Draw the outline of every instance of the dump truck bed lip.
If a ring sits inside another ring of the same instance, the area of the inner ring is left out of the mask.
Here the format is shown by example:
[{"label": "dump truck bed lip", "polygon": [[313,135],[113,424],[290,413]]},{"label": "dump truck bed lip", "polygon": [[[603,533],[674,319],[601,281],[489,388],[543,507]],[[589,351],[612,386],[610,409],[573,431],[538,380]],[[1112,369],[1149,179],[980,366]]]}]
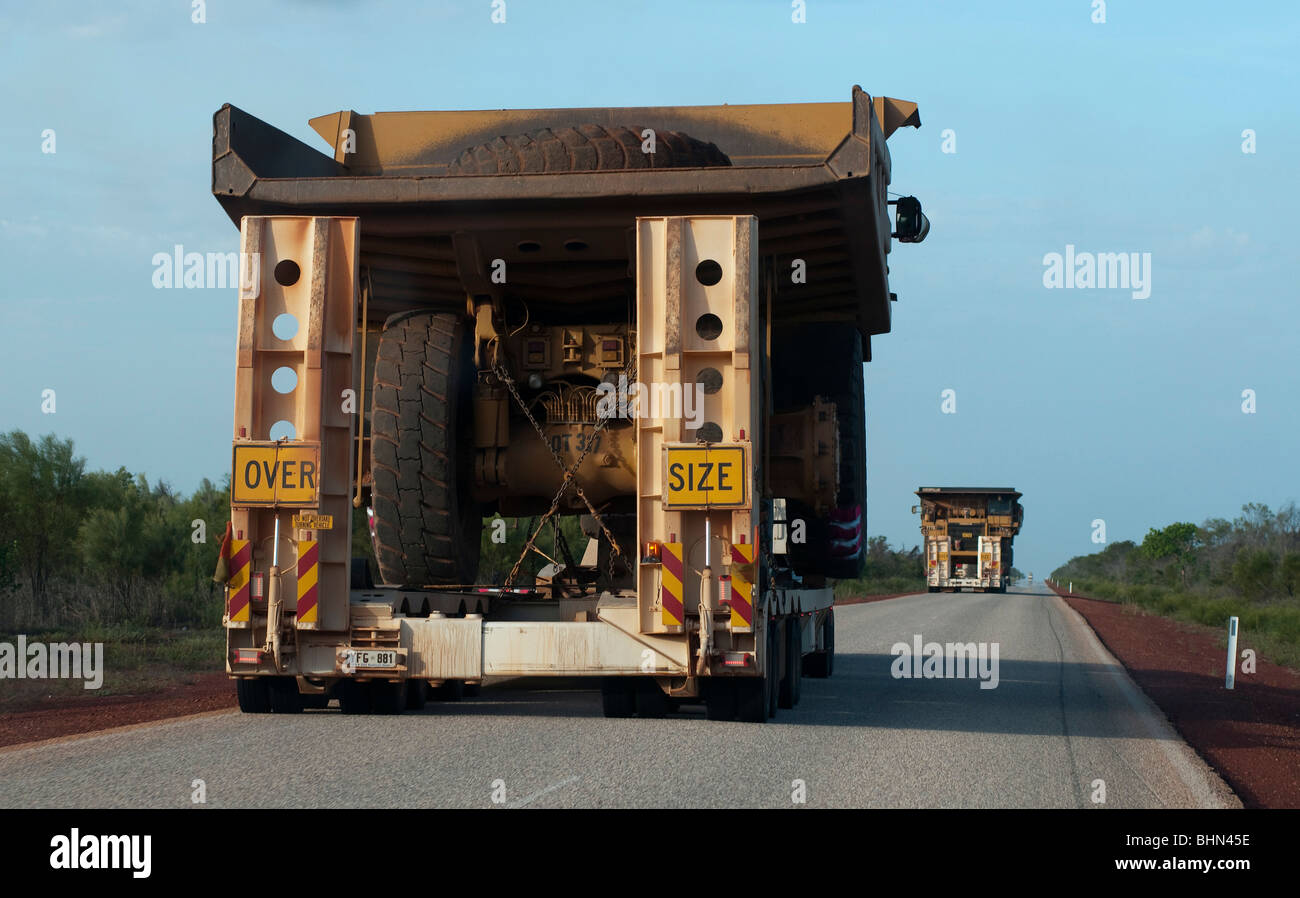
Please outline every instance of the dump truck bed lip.
[{"label": "dump truck bed lip", "polygon": [[1009,487],[1001,488],[981,487],[977,488],[957,487],[921,487],[916,491],[916,495],[957,494],[1003,494],[1012,493],[1018,495],[1022,494],[1014,488]]},{"label": "dump truck bed lip", "polygon": [[[692,215],[753,215],[759,218],[762,253],[783,265],[801,260],[815,267],[821,281],[775,287],[772,297],[788,320],[852,321],[864,337],[889,331],[892,310],[887,265],[892,226],[885,198],[891,167],[887,137],[897,126],[920,126],[914,103],[870,96],[855,85],[848,104],[749,104],[745,107],[633,107],[596,110],[577,118],[669,128],[713,144],[737,164],[697,167],[448,175],[447,169],[466,149],[501,134],[526,133],[541,125],[553,128],[557,110],[419,113],[394,128],[392,117],[341,112],[312,120],[312,128],[335,148],[332,157],[228,103],[213,114],[212,192],[234,223],[251,214],[355,215],[363,219],[363,256],[369,240],[465,242],[502,240],[522,228],[627,229],[637,217]],[[404,304],[463,306],[464,271],[421,273],[398,267],[379,299],[390,314]],[[610,281],[605,295],[594,289],[570,302],[605,301],[626,289]],[[549,286],[540,282],[532,286],[540,303],[561,303]],[[474,264],[450,252],[446,258],[458,266]]]},{"label": "dump truck bed lip", "polygon": [[255,178],[242,194],[229,189],[217,196],[244,196],[256,200],[294,204],[313,203],[397,203],[422,202],[439,203],[499,201],[518,202],[536,201],[597,200],[618,204],[641,198],[763,195],[774,196],[831,186],[846,180],[869,181],[868,175],[840,178],[827,164],[822,162],[805,165],[665,169],[658,171],[636,170],[479,175],[341,175],[305,178]]}]

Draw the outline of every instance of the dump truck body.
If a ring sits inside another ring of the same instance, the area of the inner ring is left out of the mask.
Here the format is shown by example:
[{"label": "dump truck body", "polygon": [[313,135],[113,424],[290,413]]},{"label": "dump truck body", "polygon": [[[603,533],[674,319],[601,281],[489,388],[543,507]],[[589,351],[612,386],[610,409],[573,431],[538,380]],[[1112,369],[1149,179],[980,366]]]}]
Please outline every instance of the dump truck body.
[{"label": "dump truck body", "polygon": [[1018,500],[1022,495],[1011,488],[970,488],[922,487],[915,494],[922,500],[918,507],[924,541],[923,554],[929,591],[969,589],[984,592],[1005,592],[1010,579],[1013,557],[1013,541],[1021,526],[1024,511]]},{"label": "dump truck body", "polygon": [[[795,106],[357,115],[345,112],[312,123],[337,149],[331,160],[229,105],[215,116],[213,191],[241,228],[243,271],[240,287],[227,608],[228,661],[244,710],[297,710],[334,696],[345,711],[396,710],[438,689],[505,676],[598,676],[607,715],[660,713],[673,701],[703,701],[711,717],[759,720],[797,700],[801,675],[829,676],[835,641],[830,576],[859,567],[865,534],[865,457],[860,378],[871,335],[889,330],[886,128],[919,123],[913,104],[869,98],[856,88],[850,103]],[[591,525],[585,561],[553,559],[546,577],[522,576],[519,562],[501,582],[481,583],[476,573],[483,519],[532,516],[530,549],[548,520],[580,512]],[[382,586],[351,556],[353,507],[367,508]],[[626,140],[632,132],[653,144],[657,130],[666,156],[647,167]],[[786,287],[787,271],[812,264],[815,275]],[[788,535],[806,530],[820,536],[811,547]],[[271,386],[287,368],[294,387]]]}]

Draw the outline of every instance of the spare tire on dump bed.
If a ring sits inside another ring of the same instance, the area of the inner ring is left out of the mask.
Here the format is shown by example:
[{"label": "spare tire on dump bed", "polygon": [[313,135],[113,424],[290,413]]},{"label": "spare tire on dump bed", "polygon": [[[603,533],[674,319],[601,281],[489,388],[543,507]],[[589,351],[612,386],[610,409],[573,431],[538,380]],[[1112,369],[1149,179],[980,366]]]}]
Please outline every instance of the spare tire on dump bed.
[{"label": "spare tire on dump bed", "polygon": [[644,128],[586,124],[565,128],[545,128],[525,134],[499,137],[490,142],[466,149],[448,166],[447,173],[453,175],[565,172],[729,166],[731,160],[714,145],[673,130],[654,130],[654,153],[642,151]]}]

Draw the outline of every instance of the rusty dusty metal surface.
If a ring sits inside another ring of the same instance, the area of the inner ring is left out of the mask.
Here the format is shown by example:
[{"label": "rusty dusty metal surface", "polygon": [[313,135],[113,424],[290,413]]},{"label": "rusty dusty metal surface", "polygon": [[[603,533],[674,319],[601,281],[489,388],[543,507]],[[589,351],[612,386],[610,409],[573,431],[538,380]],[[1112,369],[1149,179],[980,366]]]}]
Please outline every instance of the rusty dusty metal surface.
[{"label": "rusty dusty metal surface", "polygon": [[[638,216],[753,214],[760,220],[759,254],[774,277],[774,319],[777,324],[812,319],[846,321],[868,336],[891,329],[887,264],[890,218],[884,201],[892,170],[886,138],[895,128],[920,125],[915,103],[869,96],[855,86],[848,102],[733,106],[375,113],[338,112],[311,120],[331,155],[320,152],[234,106],[223,106],[214,116],[213,193],[234,222],[249,214],[356,214],[362,221],[361,264],[375,284],[369,319],[377,323],[394,312],[421,307],[463,310],[467,293],[485,292],[484,262],[502,258],[510,268],[509,287],[501,291],[543,320],[621,320],[632,288],[628,234]],[[469,147],[544,127],[574,127],[584,123],[675,130],[716,145],[732,164],[713,167],[448,176],[446,167]],[[802,258],[809,272],[804,284],[780,275]],[[345,129],[355,133],[355,152],[345,152]]]}]

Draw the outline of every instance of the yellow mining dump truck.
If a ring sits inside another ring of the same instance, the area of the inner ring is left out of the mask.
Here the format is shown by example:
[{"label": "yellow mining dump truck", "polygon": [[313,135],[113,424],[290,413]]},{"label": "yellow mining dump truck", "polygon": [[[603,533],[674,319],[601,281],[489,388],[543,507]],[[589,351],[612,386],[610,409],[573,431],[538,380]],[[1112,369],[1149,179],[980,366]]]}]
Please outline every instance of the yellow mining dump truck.
[{"label": "yellow mining dump truck", "polygon": [[921,514],[928,592],[953,591],[968,588],[978,592],[1006,592],[1013,561],[1013,541],[1021,526],[1024,511],[1018,500],[1023,495],[1012,488],[922,487],[915,492],[922,502],[913,510]]},{"label": "yellow mining dump truck", "polygon": [[[213,193],[242,233],[232,465],[232,528],[226,557],[228,664],[244,712],[293,712],[337,698],[344,713],[392,713],[500,676],[598,677],[607,716],[660,715],[679,702],[703,702],[710,718],[760,721],[798,701],[801,675],[829,676],[835,647],[830,579],[861,571],[866,502],[863,373],[872,335],[890,331],[890,238],[917,243],[930,227],[914,197],[886,200],[892,170],[886,139],[899,126],[920,126],[915,103],[869,96],[855,86],[848,102],[786,105],[378,113],[339,112],[310,121],[333,153],[325,155],[229,104],[214,114]],[[507,517],[529,528],[525,555],[558,545],[549,528],[560,515],[580,515],[587,551],[561,545],[542,576],[521,576],[521,563],[490,583],[479,570],[480,548]],[[379,577],[352,556],[352,509],[366,509]]]}]

